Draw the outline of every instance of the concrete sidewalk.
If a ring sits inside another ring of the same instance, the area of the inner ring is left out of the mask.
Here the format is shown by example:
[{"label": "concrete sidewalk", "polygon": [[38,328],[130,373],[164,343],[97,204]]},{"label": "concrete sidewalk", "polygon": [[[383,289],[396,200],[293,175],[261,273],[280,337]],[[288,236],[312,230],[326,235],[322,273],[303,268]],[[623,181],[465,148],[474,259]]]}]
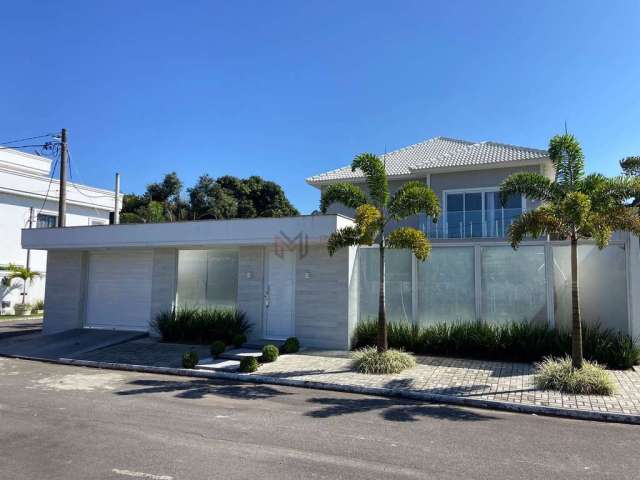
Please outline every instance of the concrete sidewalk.
[{"label": "concrete sidewalk", "polygon": [[485,361],[438,357],[417,357],[418,366],[396,375],[366,375],[355,372],[347,352],[303,352],[291,355],[281,355],[276,362],[261,365],[256,373],[242,374],[230,369],[228,360],[220,362],[219,370],[209,363],[206,369],[190,370],[180,368],[182,352],[196,350],[202,360],[209,356],[207,346],[162,343],[149,337],[67,358],[66,363],[77,365],[201,377],[220,378],[258,383],[292,386],[415,399],[428,401],[595,420],[640,424],[640,373],[634,370],[609,371],[616,385],[616,393],[610,397],[591,395],[574,395],[536,389],[534,382],[534,369],[532,364]]},{"label": "concrete sidewalk", "polygon": [[147,335],[146,333],[126,331],[83,329],[75,329],[51,335],[44,335],[36,333],[0,339],[0,355],[49,360],[56,360],[62,358],[74,358],[91,351],[122,344]]}]

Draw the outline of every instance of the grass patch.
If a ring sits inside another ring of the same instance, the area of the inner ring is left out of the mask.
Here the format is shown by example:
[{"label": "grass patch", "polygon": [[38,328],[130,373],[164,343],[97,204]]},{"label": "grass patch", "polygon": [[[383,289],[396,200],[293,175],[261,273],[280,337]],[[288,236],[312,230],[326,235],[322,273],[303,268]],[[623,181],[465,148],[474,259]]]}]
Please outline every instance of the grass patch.
[{"label": "grass patch", "polygon": [[555,390],[567,393],[597,395],[611,395],[614,391],[614,384],[608,372],[601,366],[594,362],[584,361],[581,369],[573,369],[571,358],[567,356],[566,357],[555,359],[550,357],[545,359],[536,365],[537,372],[535,376],[535,385],[539,388],[550,390]]},{"label": "grass patch", "polygon": [[[556,330],[543,323],[516,322],[504,324],[493,324],[474,322],[443,323],[421,326],[414,325],[406,322],[389,322],[388,327],[389,347],[419,354],[461,357],[504,361],[537,362],[548,356],[561,357],[571,352],[571,336],[570,332]],[[627,369],[640,362],[640,349],[637,343],[628,335],[595,326],[583,326],[583,348],[585,358],[614,369]],[[372,320],[358,322],[351,342],[355,349],[376,345],[377,322]]]},{"label": "grass patch", "polygon": [[366,347],[351,353],[355,363],[356,370],[361,373],[370,374],[394,374],[399,373],[406,369],[414,367],[416,364],[415,360],[410,354],[398,350],[390,349],[380,354],[375,347]]}]

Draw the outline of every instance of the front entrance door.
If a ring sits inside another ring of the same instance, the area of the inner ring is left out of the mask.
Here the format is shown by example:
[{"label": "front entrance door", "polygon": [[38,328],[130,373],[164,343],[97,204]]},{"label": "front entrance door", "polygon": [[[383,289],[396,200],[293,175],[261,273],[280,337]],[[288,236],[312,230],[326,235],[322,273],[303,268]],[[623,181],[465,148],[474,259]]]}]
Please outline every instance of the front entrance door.
[{"label": "front entrance door", "polygon": [[281,256],[272,251],[268,251],[266,257],[265,274],[264,331],[265,338],[277,340],[285,339],[295,334],[294,321],[295,270],[296,264],[296,252],[285,250]]}]

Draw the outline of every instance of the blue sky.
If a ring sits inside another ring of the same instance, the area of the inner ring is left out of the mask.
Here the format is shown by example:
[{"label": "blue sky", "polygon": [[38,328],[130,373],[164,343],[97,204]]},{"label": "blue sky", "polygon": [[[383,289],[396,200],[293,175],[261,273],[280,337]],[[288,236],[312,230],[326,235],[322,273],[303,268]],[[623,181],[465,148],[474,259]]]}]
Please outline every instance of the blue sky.
[{"label": "blue sky", "polygon": [[69,131],[75,179],[95,186],[112,187],[114,171],[122,172],[124,191],[143,191],[146,184],[175,169],[188,187],[202,174],[248,176],[257,174],[280,183],[293,203],[305,214],[317,207],[318,192],[303,182],[307,176],[348,164],[356,153],[398,148],[438,135],[481,141],[488,140],[545,148],[551,135],[564,131],[564,121],[584,145],[588,170],[615,175],[620,157],[640,153],[640,2],[636,1],[362,1],[140,1],[3,2],[0,91],[0,141],[40,134],[66,127]]}]

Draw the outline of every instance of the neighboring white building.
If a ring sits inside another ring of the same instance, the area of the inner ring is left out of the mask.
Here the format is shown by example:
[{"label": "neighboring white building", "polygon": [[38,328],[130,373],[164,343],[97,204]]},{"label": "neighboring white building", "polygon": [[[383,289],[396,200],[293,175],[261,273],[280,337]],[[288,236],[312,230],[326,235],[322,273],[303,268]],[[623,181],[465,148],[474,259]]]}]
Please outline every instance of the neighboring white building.
[{"label": "neighboring white building", "polygon": [[[52,161],[47,158],[11,149],[0,149],[0,280],[6,276],[5,266],[12,263],[22,266],[27,266],[28,251],[21,247],[21,230],[30,226],[30,217],[32,227],[53,227],[57,225],[59,188],[59,180],[51,178]],[[114,208],[114,192],[68,182],[66,226],[77,226],[105,225],[109,223],[109,217]],[[0,295],[2,303],[1,313],[13,313],[13,304],[21,302],[22,288],[10,289],[3,281],[0,285]],[[46,274],[46,251],[30,251],[29,267],[33,270]],[[43,299],[45,282],[44,278],[34,281],[28,289],[26,301],[30,303]],[[15,280],[13,284],[17,286],[20,282]]]}]

